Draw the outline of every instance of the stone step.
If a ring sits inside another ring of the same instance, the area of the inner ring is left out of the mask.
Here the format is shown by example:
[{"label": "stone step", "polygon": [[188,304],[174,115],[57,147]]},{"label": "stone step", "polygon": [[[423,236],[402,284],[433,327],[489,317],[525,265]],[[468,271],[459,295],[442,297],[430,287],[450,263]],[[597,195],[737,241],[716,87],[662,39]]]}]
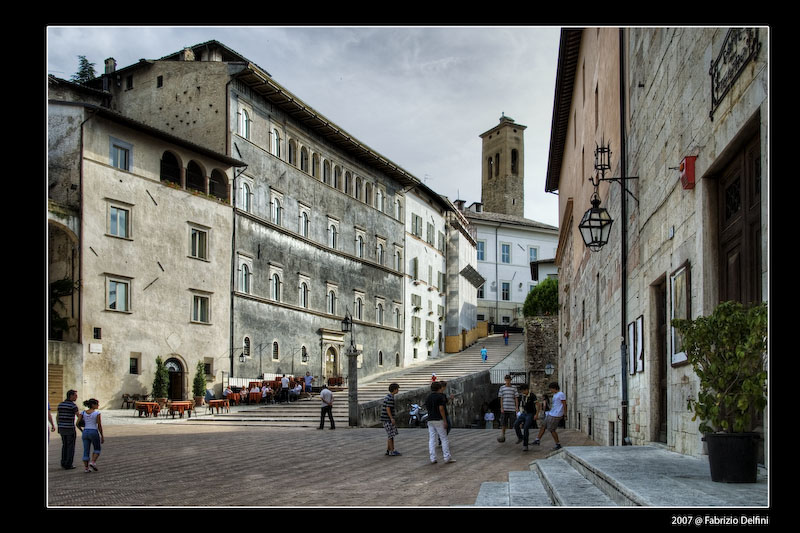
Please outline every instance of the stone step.
[{"label": "stone step", "polygon": [[532,470],[508,472],[509,482],[485,482],[481,484],[475,506],[492,507],[548,507],[553,505],[539,477]]},{"label": "stone step", "polygon": [[613,507],[617,506],[616,502],[573,467],[565,458],[565,454],[563,450],[547,458],[534,461],[532,468],[538,474],[554,505],[561,506],[600,507]]}]

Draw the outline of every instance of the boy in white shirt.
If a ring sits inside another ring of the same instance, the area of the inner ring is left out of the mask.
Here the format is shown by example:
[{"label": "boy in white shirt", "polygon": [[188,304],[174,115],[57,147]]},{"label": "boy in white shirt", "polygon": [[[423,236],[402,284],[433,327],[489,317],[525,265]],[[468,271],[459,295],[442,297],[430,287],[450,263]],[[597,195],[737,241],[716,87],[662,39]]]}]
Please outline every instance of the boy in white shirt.
[{"label": "boy in white shirt", "polygon": [[561,391],[557,382],[553,382],[549,384],[549,388],[553,395],[552,406],[550,410],[546,412],[546,416],[545,421],[533,443],[535,445],[540,445],[540,440],[546,429],[550,432],[556,444],[554,448],[556,450],[561,448],[557,432],[557,429],[562,419],[565,419],[567,407],[565,394]]}]

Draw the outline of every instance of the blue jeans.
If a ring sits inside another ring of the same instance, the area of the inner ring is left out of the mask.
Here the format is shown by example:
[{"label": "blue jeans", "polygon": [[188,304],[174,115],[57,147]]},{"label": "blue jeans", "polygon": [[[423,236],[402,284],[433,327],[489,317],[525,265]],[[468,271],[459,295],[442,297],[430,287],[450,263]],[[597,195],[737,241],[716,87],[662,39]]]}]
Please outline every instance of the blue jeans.
[{"label": "blue jeans", "polygon": [[524,413],[519,415],[514,423],[513,427],[518,439],[523,439],[523,446],[528,446],[529,438],[529,431],[534,422],[534,413]]},{"label": "blue jeans", "polygon": [[82,435],[83,449],[84,449],[82,461],[89,461],[91,458],[91,448],[94,448],[93,452],[98,455],[101,450],[100,433],[95,429],[85,429]]}]

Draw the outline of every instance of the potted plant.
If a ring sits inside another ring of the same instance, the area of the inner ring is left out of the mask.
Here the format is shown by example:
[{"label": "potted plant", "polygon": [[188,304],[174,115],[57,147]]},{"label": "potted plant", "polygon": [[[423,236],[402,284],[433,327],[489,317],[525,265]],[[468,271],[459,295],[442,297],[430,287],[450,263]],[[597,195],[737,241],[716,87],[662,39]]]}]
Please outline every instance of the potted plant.
[{"label": "potted plant", "polygon": [[156,367],[152,390],[153,399],[158,402],[160,407],[163,407],[167,400],[169,384],[169,372],[160,356],[156,356]]},{"label": "potted plant", "polygon": [[206,389],[205,368],[202,360],[197,362],[196,372],[193,383],[193,390],[195,405],[198,407],[202,405]]},{"label": "potted plant", "polygon": [[752,414],[766,408],[766,387],[767,373],[765,363],[767,344],[767,306],[764,302],[747,307],[737,302],[722,302],[711,315],[693,320],[677,319],[671,322],[681,335],[687,357],[700,381],[700,387],[697,397],[688,399],[688,408],[694,412],[693,420],[701,419],[700,429],[707,445],[712,480],[724,482],[756,482],[759,433],[754,432]]}]

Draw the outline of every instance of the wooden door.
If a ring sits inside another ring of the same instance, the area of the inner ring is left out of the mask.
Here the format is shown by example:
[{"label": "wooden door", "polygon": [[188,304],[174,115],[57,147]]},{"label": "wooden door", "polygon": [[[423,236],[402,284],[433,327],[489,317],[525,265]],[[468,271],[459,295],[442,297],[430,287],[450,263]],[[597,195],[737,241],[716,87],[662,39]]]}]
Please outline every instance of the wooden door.
[{"label": "wooden door", "polygon": [[761,200],[760,138],[756,135],[744,147],[724,170],[719,178],[718,199],[719,241],[719,283],[720,301],[732,300],[747,303],[757,302],[761,300]]}]

